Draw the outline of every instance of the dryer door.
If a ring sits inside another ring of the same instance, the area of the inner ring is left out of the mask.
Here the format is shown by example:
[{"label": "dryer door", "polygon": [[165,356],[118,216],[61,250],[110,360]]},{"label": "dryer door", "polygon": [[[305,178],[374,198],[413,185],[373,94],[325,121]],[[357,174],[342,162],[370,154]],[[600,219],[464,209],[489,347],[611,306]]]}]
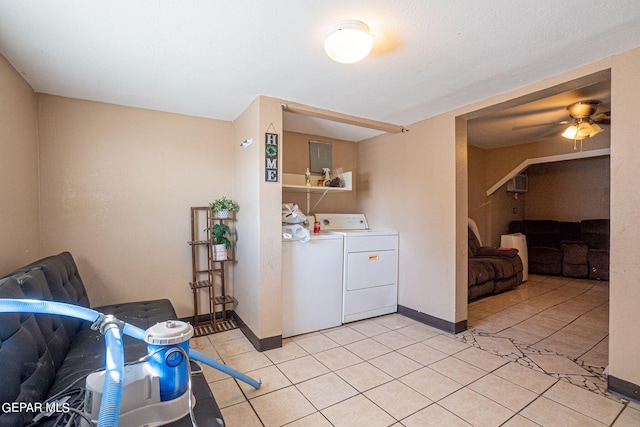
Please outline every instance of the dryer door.
[{"label": "dryer door", "polygon": [[358,252],[347,253],[346,270],[346,288],[348,291],[375,287],[395,284],[397,279],[397,250],[382,250],[378,251]]}]

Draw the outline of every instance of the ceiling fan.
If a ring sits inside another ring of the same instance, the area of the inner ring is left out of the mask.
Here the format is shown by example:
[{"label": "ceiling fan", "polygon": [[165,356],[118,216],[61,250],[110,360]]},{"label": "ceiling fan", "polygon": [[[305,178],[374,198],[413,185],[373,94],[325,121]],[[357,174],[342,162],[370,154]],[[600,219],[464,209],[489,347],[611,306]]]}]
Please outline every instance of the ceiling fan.
[{"label": "ceiling fan", "polygon": [[577,143],[580,140],[580,151],[582,151],[582,141],[588,137],[592,137],[604,131],[600,124],[609,126],[611,117],[609,111],[596,114],[597,109],[602,103],[598,100],[593,100],[589,99],[575,102],[566,107],[571,119],[558,122],[527,125],[513,127],[512,130],[516,130],[542,126],[563,125],[567,127],[562,131],[561,136],[574,141],[574,150],[578,150]]},{"label": "ceiling fan", "polygon": [[599,126],[597,122],[610,124],[610,112],[594,115],[601,101],[591,100],[579,101],[568,106],[567,109],[573,121],[565,130],[561,135],[567,139],[580,140],[597,135],[604,130]]},{"label": "ceiling fan", "polygon": [[559,125],[568,125],[561,135],[566,138],[576,141],[595,136],[603,131],[602,127],[598,124],[610,125],[610,111],[596,114],[597,109],[601,102],[597,100],[583,100],[571,104],[566,107],[572,120],[566,120],[559,122],[517,126],[513,127],[512,130],[516,130],[540,126]]}]

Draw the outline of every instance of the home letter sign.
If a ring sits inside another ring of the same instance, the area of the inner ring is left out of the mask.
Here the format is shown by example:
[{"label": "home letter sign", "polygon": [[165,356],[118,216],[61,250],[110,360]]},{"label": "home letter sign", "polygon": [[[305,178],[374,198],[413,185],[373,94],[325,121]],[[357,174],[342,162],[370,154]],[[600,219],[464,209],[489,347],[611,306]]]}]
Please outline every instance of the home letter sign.
[{"label": "home letter sign", "polygon": [[278,182],[278,134],[266,133],[265,136],[265,182]]}]

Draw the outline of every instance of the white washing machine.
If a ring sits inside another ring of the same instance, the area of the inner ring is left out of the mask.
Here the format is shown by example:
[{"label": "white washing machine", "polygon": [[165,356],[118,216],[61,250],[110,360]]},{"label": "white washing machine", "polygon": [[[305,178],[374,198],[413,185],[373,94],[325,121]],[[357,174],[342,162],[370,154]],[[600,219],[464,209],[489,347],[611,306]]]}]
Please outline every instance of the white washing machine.
[{"label": "white washing machine", "polygon": [[283,298],[282,315],[282,334],[283,338],[342,325],[343,236],[329,233],[311,234],[311,238],[307,243],[297,240],[283,239],[282,250],[282,294]]},{"label": "white washing machine", "polygon": [[322,231],[344,236],[344,246],[342,292],[342,322],[345,323],[381,315],[397,312],[398,279],[398,232],[390,230],[370,230],[364,214],[316,214],[316,220],[320,222]]}]

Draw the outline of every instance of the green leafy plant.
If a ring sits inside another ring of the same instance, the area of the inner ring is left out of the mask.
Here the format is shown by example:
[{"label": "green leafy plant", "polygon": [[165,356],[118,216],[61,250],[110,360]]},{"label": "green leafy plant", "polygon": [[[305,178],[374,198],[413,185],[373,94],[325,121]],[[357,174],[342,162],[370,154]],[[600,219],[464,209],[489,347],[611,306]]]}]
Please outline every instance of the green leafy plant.
[{"label": "green leafy plant", "polygon": [[231,229],[226,224],[220,223],[216,223],[210,228],[205,229],[211,231],[211,236],[214,244],[224,244],[228,250],[231,246]]},{"label": "green leafy plant", "polygon": [[234,211],[238,209],[238,205],[224,196],[220,198],[213,201],[209,205],[214,212],[218,212],[223,210]]}]

